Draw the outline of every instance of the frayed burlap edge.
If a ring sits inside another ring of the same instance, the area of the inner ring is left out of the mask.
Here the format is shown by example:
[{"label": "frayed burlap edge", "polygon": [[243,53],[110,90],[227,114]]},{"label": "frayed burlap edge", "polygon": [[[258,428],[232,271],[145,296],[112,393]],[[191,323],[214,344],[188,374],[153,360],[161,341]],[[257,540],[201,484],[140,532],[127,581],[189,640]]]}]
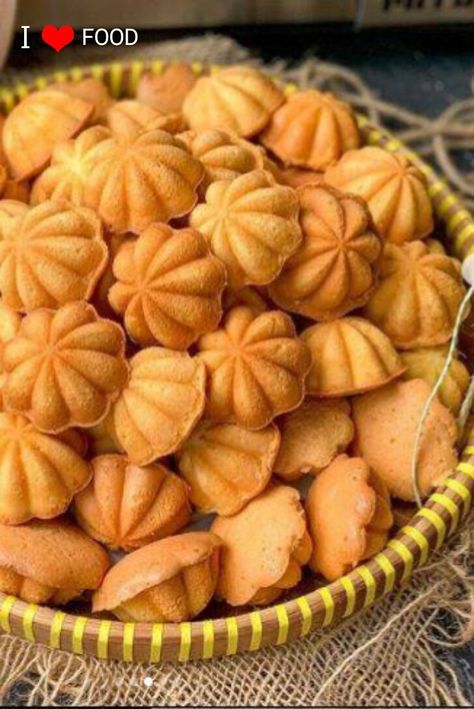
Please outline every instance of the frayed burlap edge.
[{"label": "frayed burlap edge", "polygon": [[[85,705],[192,706],[196,705],[369,706],[472,706],[447,658],[446,649],[471,641],[474,635],[474,584],[467,571],[472,565],[472,531],[465,522],[464,530],[416,573],[407,588],[391,594],[373,608],[335,628],[287,645],[233,658],[177,665],[147,666],[105,662],[55,651],[4,635],[0,636],[0,703],[7,704],[14,695],[15,703],[32,706]],[[460,172],[453,157],[457,150],[474,148],[471,117],[474,110],[474,98],[453,105],[434,122],[378,100],[357,75],[347,69],[311,58],[292,70],[280,62],[272,67],[288,80],[335,91],[366,111],[374,123],[389,123],[406,142],[436,163],[468,201],[474,198],[473,176]],[[248,52],[228,38],[213,35],[151,46],[120,57],[152,56],[223,63],[250,60]],[[82,53],[61,55],[62,65],[108,60],[115,57]],[[37,72],[7,72],[9,81],[27,80],[35,74],[51,70],[51,65],[42,65]]]},{"label": "frayed burlap edge", "polygon": [[270,705],[293,706],[472,706],[459,683],[459,678],[447,659],[445,650],[472,640],[474,633],[474,585],[466,570],[472,563],[472,529],[468,524],[446,548],[434,555],[425,567],[417,571],[407,587],[391,594],[375,606],[331,630],[312,634],[306,638],[278,648],[271,648],[230,658],[185,664],[139,665],[101,661],[88,657],[78,657],[6,636],[0,636],[0,700],[8,704],[10,693],[15,685],[15,703],[33,706],[81,705],[158,706],[260,706]]}]

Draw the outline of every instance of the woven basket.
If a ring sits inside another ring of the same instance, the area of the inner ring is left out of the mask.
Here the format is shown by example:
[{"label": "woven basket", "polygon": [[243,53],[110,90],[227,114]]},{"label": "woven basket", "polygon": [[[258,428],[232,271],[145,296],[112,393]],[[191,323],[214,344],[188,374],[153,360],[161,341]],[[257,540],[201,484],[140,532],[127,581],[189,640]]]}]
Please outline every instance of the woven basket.
[{"label": "woven basket", "polygon": [[[388,543],[385,549],[371,560],[337,581],[294,599],[260,610],[231,617],[175,624],[124,623],[68,614],[58,611],[26,604],[13,597],[0,594],[0,627],[4,631],[53,648],[97,657],[132,662],[184,661],[211,658],[255,650],[268,645],[279,645],[323,627],[329,627],[371,605],[397,586],[408,583],[413,571],[424,564],[432,551],[440,548],[448,536],[454,532],[470,509],[474,492],[474,430],[472,430],[458,466],[409,522]],[[462,260],[474,250],[474,221],[458,199],[428,165],[391,135],[370,125],[364,116],[357,116],[365,144],[378,145],[391,152],[402,152],[424,172],[429,184],[429,192],[437,217],[444,222],[452,253]],[[133,94],[143,70],[151,70],[159,75],[165,63],[158,61],[119,63],[82,68],[76,67],[37,79],[33,85],[20,84],[11,89],[0,89],[0,108],[8,112],[23,97],[36,88],[42,88],[54,81],[77,80],[90,75],[104,80],[115,97]],[[199,74],[206,69],[200,64],[193,64],[192,69]],[[288,95],[298,87],[287,83],[284,88]]]}]

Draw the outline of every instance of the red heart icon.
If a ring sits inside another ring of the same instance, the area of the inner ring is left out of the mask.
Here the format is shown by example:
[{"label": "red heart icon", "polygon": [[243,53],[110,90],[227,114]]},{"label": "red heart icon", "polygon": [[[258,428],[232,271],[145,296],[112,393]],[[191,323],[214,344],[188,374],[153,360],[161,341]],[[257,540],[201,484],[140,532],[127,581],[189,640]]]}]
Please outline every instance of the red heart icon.
[{"label": "red heart icon", "polygon": [[64,25],[58,28],[52,25],[48,25],[43,28],[41,36],[43,41],[48,45],[54,48],[56,52],[60,52],[62,49],[73,41],[75,35],[74,30],[71,26]]}]

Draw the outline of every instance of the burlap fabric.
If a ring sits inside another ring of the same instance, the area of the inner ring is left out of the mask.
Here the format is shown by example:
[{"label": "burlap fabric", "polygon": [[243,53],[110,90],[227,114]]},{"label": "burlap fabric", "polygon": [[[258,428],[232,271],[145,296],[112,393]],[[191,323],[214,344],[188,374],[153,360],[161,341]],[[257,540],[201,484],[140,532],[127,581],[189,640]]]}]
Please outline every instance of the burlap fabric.
[{"label": "burlap fabric", "polygon": [[[389,595],[371,609],[330,630],[317,633],[289,645],[231,658],[178,665],[146,666],[101,661],[55,651],[0,634],[0,702],[6,704],[14,697],[15,702],[33,706],[79,705],[198,706],[280,705],[285,706],[472,706],[446,656],[446,649],[471,641],[474,636],[474,582],[468,571],[473,568],[472,525],[467,522],[449,545],[436,553],[425,567],[417,571],[408,586]],[[334,90],[368,112],[373,122],[384,123],[439,167],[468,203],[474,204],[474,176],[460,170],[456,162],[456,151],[474,149],[474,97],[453,105],[434,122],[376,99],[367,86],[352,71],[310,58],[291,71],[281,63],[274,67],[289,80]],[[147,55],[219,62],[254,61],[245,50],[226,37],[208,37],[171,42],[129,52],[128,56]],[[72,49],[58,60],[64,64],[81,63],[106,59],[101,53],[84,55],[84,51]],[[42,64],[27,73],[44,72],[52,67]],[[18,79],[18,72],[7,71],[3,79]]]}]

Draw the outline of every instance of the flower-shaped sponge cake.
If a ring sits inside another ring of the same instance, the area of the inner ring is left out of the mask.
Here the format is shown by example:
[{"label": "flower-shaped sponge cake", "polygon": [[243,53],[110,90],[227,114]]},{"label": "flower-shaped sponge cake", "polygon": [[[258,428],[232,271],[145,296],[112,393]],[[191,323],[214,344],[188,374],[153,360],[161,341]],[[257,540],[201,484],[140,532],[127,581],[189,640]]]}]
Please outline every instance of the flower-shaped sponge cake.
[{"label": "flower-shaped sponge cake", "polygon": [[22,318],[20,314],[1,300],[0,301],[0,362],[1,360],[1,354],[3,350],[3,345],[14,337],[17,333],[21,323]]},{"label": "flower-shaped sponge cake", "polygon": [[260,493],[266,486],[270,478],[280,442],[280,436],[277,428],[271,425],[259,431],[250,431],[234,424],[216,424],[202,422],[176,454],[180,472],[190,485],[192,502],[202,512],[207,513],[216,512],[222,515],[232,515],[239,511],[251,499]]},{"label": "flower-shaped sponge cake", "polygon": [[92,210],[47,202],[38,206],[29,208],[19,202],[0,202],[0,209],[5,205],[5,215],[0,217],[0,289],[5,303],[18,311],[26,312],[43,307],[55,308],[71,301],[89,298],[107,262],[108,250],[103,238],[100,220]]},{"label": "flower-shaped sponge cake", "polygon": [[185,97],[193,87],[197,80],[197,76],[192,69],[190,65],[184,62],[172,62],[166,66],[162,73],[158,74],[151,72],[144,73],[138,83],[136,94],[137,100],[152,107],[165,114],[172,114],[181,111]]},{"label": "flower-shaped sponge cake", "polygon": [[142,132],[155,129],[165,130],[171,133],[175,133],[183,128],[182,118],[180,114],[165,116],[159,111],[138,101],[132,100],[122,100],[111,106],[107,111],[105,119],[106,126],[111,129],[112,133],[119,137],[134,139]]},{"label": "flower-shaped sponge cake", "polygon": [[47,435],[38,431],[24,416],[0,412],[0,524],[21,524],[33,518],[49,519],[61,514],[67,509],[74,495],[88,484],[92,473],[90,466],[81,458],[82,450],[76,450],[72,440]]},{"label": "flower-shaped sponge cake", "polygon": [[0,352],[3,345],[14,337],[18,331],[21,321],[21,315],[16,311],[1,300],[0,301]]},{"label": "flower-shaped sponge cake", "polygon": [[45,522],[36,521],[23,526],[9,527],[0,526],[0,591],[29,603],[39,604],[62,605],[80,596],[87,590],[92,591],[98,588],[109,566],[108,556],[102,548],[80,530],[64,519]]},{"label": "flower-shaped sponge cake", "polygon": [[344,452],[353,438],[354,430],[350,415],[350,405],[345,399],[323,400],[314,400],[308,399],[297,409],[281,417],[278,422],[281,433],[281,445],[274,467],[274,472],[281,478],[287,481],[291,481],[297,479],[306,473],[315,475],[328,465],[338,454]]},{"label": "flower-shaped sponge cake", "polygon": [[141,465],[147,465],[156,459],[175,452],[188,436],[203,413],[205,401],[206,370],[202,362],[186,353],[158,347],[152,347],[142,350],[130,360],[130,379],[114,406],[107,420],[107,429],[121,449],[125,451],[132,462]]},{"label": "flower-shaped sponge cake", "polygon": [[326,171],[325,178],[328,183],[345,192],[356,194],[366,201],[377,228],[382,236],[389,242],[400,243],[420,239],[430,234],[433,229],[433,217],[431,201],[428,193],[426,180],[422,172],[403,155],[390,153],[380,147],[365,147],[359,150],[348,151],[338,163]]},{"label": "flower-shaped sponge cake", "polygon": [[[448,354],[449,345],[401,352],[402,361],[407,368],[403,378],[407,380],[419,378],[425,380],[430,386],[434,387],[444,368]],[[468,370],[461,360],[454,358],[439,390],[438,396],[442,404],[456,414],[460,409],[470,381],[470,375]]]},{"label": "flower-shaped sponge cake", "polygon": [[163,224],[152,224],[134,241],[130,241],[122,246],[114,260],[113,271],[117,281],[109,291],[109,301],[115,311],[123,315],[126,330],[132,339],[142,345],[160,344],[175,349],[185,349],[201,335],[216,328],[222,314],[221,297],[226,281],[225,267],[209,250],[205,238],[198,232],[192,229],[174,230]]},{"label": "flower-shaped sponge cake", "polygon": [[287,185],[294,188],[302,187],[308,184],[319,184],[324,182],[324,173],[297,167],[281,167],[274,163],[269,166],[269,162],[267,159],[267,167],[272,173],[278,183]]},{"label": "flower-shaped sponge cake", "polygon": [[230,517],[217,517],[210,529],[224,541],[216,594],[232,606],[250,604],[267,604],[279,597],[285,590],[293,587],[301,580],[301,567],[308,562],[312,551],[312,545],[306,526],[305,514],[297,491],[289,486],[275,486],[269,488],[238,513]]},{"label": "flower-shaped sponge cake", "polygon": [[75,512],[78,523],[91,537],[112,548],[133,549],[175,533],[189,521],[191,511],[186,483],[162,465],[156,464],[145,467],[140,467],[133,464],[123,455],[101,455],[92,460],[93,477],[90,484],[75,499]]},{"label": "flower-shaped sponge cake", "polygon": [[311,356],[309,350],[297,336],[293,322],[288,315],[280,311],[270,311],[259,314],[246,306],[239,306],[229,311],[221,329],[202,337],[198,342],[199,358],[205,365],[208,373],[208,392],[206,414],[211,420],[236,424],[252,430],[264,428],[279,414],[296,408],[302,401],[304,394],[304,381],[311,364]]},{"label": "flower-shaped sponge cake", "polygon": [[283,94],[270,78],[254,68],[246,66],[231,66],[199,79],[185,99],[183,106],[184,115],[192,130],[219,129],[233,132],[244,137],[253,136],[265,127],[273,113],[284,100]]},{"label": "flower-shaped sponge cake", "polygon": [[[391,495],[407,501],[415,500],[414,484],[412,470],[417,433],[421,415],[432,389],[424,380],[416,379],[409,381],[395,382],[379,390],[365,394],[355,399],[353,405],[353,418],[355,426],[354,451],[363,458],[385,483]],[[417,461],[417,481],[421,496],[427,496],[436,485],[440,484],[455,466],[457,459],[455,448],[457,436],[456,420],[448,410],[435,398],[423,429]]]},{"label": "flower-shaped sponge cake", "polygon": [[101,122],[104,118],[107,110],[115,101],[110,94],[106,85],[98,79],[92,77],[88,77],[80,81],[70,81],[58,82],[51,85],[50,88],[63,92],[75,98],[78,98],[92,105],[94,110],[88,121],[89,125]]},{"label": "flower-shaped sponge cake", "polygon": [[[8,232],[10,222],[16,217],[23,215],[28,211],[28,205],[23,202],[16,199],[0,199],[0,243]],[[1,266],[0,268],[0,275],[1,273]]]},{"label": "flower-shaped sponge cake", "polygon": [[95,126],[85,131],[75,140],[68,141],[59,146],[53,157],[52,165],[39,177],[34,186],[32,199],[37,202],[48,198],[68,200],[96,210],[111,232],[139,232],[155,221],[165,222],[190,212],[197,200],[196,189],[203,176],[203,166],[170,134],[161,130],[151,130],[132,137],[118,137],[105,127]]},{"label": "flower-shaped sponge cake", "polygon": [[298,221],[298,202],[295,191],[290,188],[276,184],[271,174],[263,170],[255,170],[231,180],[224,180],[212,183],[206,193],[206,202],[197,206],[191,214],[190,223],[208,238],[211,249],[226,265],[230,284],[234,288],[250,285],[264,285],[274,280],[281,270],[285,262],[295,251],[301,242],[302,236]]},{"label": "flower-shaped sponge cake", "polygon": [[46,167],[57,144],[79,133],[92,115],[94,108],[90,103],[53,89],[46,89],[33,93],[22,100],[12,111],[6,119],[3,130],[3,146],[13,176],[18,180],[27,179],[37,174]]},{"label": "flower-shaped sponge cake", "polygon": [[337,161],[345,151],[358,148],[360,139],[357,124],[351,106],[337,99],[331,94],[311,89],[304,91],[296,91],[273,115],[270,122],[260,138],[263,144],[287,164],[304,166],[316,170],[320,170]]},{"label": "flower-shaped sponge cake", "polygon": [[74,426],[92,426],[105,418],[112,402],[118,397],[127,380],[128,368],[124,355],[125,347],[125,336],[120,326],[112,321],[100,319],[92,305],[79,301],[64,306],[56,311],[44,309],[35,310],[23,319],[17,335],[4,346],[3,362],[6,379],[3,392],[4,404],[7,410],[25,414],[39,430],[56,433]]},{"label": "flower-shaped sponge cake", "polygon": [[109,259],[108,263],[99,280],[90,299],[90,301],[94,306],[100,316],[113,319],[115,318],[116,314],[109,302],[108,295],[109,291],[116,281],[113,271],[113,262],[123,244],[134,239],[135,235],[128,233],[122,234],[106,234],[104,238],[108,247]]},{"label": "flower-shaped sponge cake", "polygon": [[222,542],[216,535],[208,532],[192,532],[165,538],[131,553],[114,566],[106,576],[99,590],[94,594],[93,605],[94,612],[109,610],[122,621],[155,622],[181,622],[193,618],[205,608],[213,596],[217,580]]},{"label": "flower-shaped sponge cake", "polygon": [[281,307],[317,320],[333,319],[367,303],[376,281],[382,248],[381,240],[373,229],[369,212],[362,200],[350,195],[344,195],[323,185],[308,185],[297,190],[301,206],[300,221],[303,233],[303,242],[286,263],[281,274],[269,287],[269,292],[273,300]]},{"label": "flower-shaped sponge cake", "polygon": [[0,300],[0,405],[3,410],[2,397],[2,393],[3,387],[6,377],[3,366],[3,351],[4,345],[16,335],[20,327],[21,321],[21,315],[10,307]]},{"label": "flower-shaped sponge cake", "polygon": [[308,523],[313,543],[313,553],[310,564],[313,571],[321,573],[328,581],[333,581],[347,573],[362,561],[371,557],[380,551],[385,546],[393,520],[388,492],[384,484],[369,467],[362,458],[350,458],[344,454],[335,459],[331,465],[319,474],[311,486],[306,503]]},{"label": "flower-shaped sponge cake", "polygon": [[0,202],[0,236],[3,240],[3,230],[8,223],[10,219],[25,213],[28,209],[27,204],[19,200],[13,199],[2,199]]},{"label": "flower-shaped sponge cake", "polygon": [[380,387],[402,374],[405,368],[401,359],[386,335],[365,319],[351,316],[324,323],[315,324],[302,332],[300,336],[310,349],[312,356],[312,365],[306,381],[307,392],[319,398],[347,396]]},{"label": "flower-shaped sponge cake", "polygon": [[225,289],[223,300],[224,311],[227,312],[234,307],[243,305],[252,308],[256,313],[260,313],[272,309],[269,303],[265,299],[259,290],[251,286],[247,286],[236,290],[229,288]]},{"label": "flower-shaped sponge cake", "polygon": [[103,126],[95,126],[81,132],[76,139],[71,139],[60,142],[53,150],[51,163],[34,181],[31,193],[31,204],[37,204],[49,200],[60,203],[70,203],[77,206],[84,205],[85,183],[91,172],[95,159],[95,151],[102,142],[112,138],[111,131]]},{"label": "flower-shaped sponge cake", "polygon": [[264,168],[264,153],[260,147],[236,136],[232,136],[221,130],[205,130],[200,132],[188,131],[176,136],[186,144],[192,154],[203,163],[205,171],[204,178],[199,188],[200,192],[215,181],[233,179],[252,170]]},{"label": "flower-shaped sponge cake", "polygon": [[456,260],[444,254],[431,251],[428,245],[420,241],[400,245],[387,244],[384,250],[380,272],[380,281],[364,310],[365,316],[386,333],[398,349],[411,349],[445,344],[451,337],[458,310],[465,293],[460,272]]}]

